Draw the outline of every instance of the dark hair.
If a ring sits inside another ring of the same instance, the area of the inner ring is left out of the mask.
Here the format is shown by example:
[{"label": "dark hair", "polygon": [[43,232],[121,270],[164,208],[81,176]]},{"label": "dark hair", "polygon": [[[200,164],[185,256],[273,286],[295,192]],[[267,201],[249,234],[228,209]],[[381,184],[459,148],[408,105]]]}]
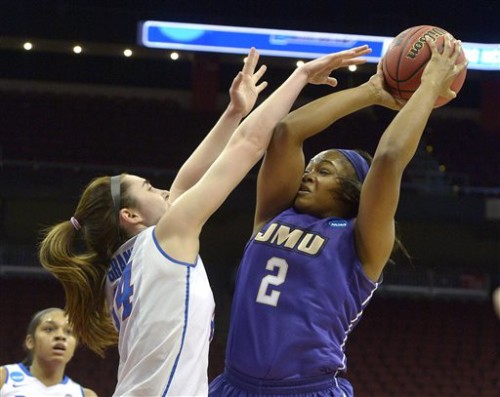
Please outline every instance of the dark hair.
[{"label": "dark hair", "polygon": [[[64,310],[56,307],[51,307],[37,312],[32,316],[27,328],[26,336],[30,336],[35,340],[35,334],[38,327],[42,321],[43,317],[47,314],[54,311],[62,311]],[[31,366],[33,358],[33,354],[32,350],[28,349],[24,340],[23,344],[23,348],[26,352],[26,356],[22,362],[27,367]]]},{"label": "dark hair", "polygon": [[[348,218],[352,218],[356,217],[358,213],[361,189],[362,184],[354,173],[353,175],[346,175],[338,177],[342,188],[340,192],[344,202],[349,204],[349,211],[346,216]],[[406,258],[410,259],[412,258],[400,239],[398,226],[396,221],[396,236],[391,258],[389,262],[392,263],[394,254],[398,251],[401,251]],[[356,149],[355,151],[361,155],[368,163],[371,166],[373,158],[370,154],[362,150]]]},{"label": "dark hair", "polygon": [[[340,195],[345,203],[349,204],[349,211],[346,215],[347,218],[352,218],[356,217],[358,213],[360,197],[362,182],[357,178],[355,172],[351,175],[344,175],[338,177],[341,187]],[[372,157],[368,153],[361,150],[356,150],[368,163],[371,167]],[[354,169],[352,165],[346,159],[345,163],[349,165],[352,169]]]},{"label": "dark hair", "polygon": [[[69,219],[47,229],[40,245],[39,256],[42,266],[53,274],[63,284],[66,300],[65,309],[74,328],[75,334],[79,340],[99,355],[103,356],[105,348],[117,344],[117,333],[111,320],[105,298],[105,286],[107,271],[113,254],[129,237],[119,225],[111,193],[110,181],[112,177],[104,176],[95,179],[84,189],[73,216],[78,223],[78,230]],[[134,202],[128,195],[126,183],[120,182],[120,208],[133,206]]]}]

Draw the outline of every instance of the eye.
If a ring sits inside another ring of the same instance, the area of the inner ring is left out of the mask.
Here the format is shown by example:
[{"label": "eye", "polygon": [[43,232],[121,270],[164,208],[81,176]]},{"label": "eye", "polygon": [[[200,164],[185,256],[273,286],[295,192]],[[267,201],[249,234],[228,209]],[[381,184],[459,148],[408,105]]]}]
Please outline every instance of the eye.
[{"label": "eye", "polygon": [[331,171],[329,169],[325,168],[320,168],[319,173],[321,175],[327,175],[331,174]]}]

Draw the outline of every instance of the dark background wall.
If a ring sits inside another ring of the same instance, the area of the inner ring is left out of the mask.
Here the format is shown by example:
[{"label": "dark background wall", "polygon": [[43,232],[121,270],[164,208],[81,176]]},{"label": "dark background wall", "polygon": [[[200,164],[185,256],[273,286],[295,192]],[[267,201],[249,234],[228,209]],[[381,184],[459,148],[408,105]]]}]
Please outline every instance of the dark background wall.
[{"label": "dark background wall", "polygon": [[[174,64],[161,52],[142,52],[135,46],[138,21],[147,19],[328,32],[392,36],[409,26],[427,24],[442,26],[466,42],[500,43],[499,1],[373,2],[336,0],[298,1],[67,1],[3,0],[0,15],[0,364],[21,359],[24,331],[32,313],[47,306],[65,306],[61,287],[40,270],[35,253],[41,228],[71,216],[81,189],[92,177],[126,171],[144,175],[159,186],[169,186],[178,167],[213,124],[227,102],[227,88],[240,67],[241,57],[186,53]],[[380,294],[351,338],[352,362],[351,376],[360,396],[402,396],[414,384],[396,369],[429,375],[413,395],[472,395],[469,386],[484,396],[498,387],[499,359],[498,321],[493,315],[489,293],[500,278],[499,211],[487,212],[500,201],[499,184],[500,117],[498,113],[500,73],[471,71],[458,98],[432,115],[420,150],[406,174],[398,216],[402,238],[413,260],[401,259],[387,271],[386,284],[407,287],[407,283],[424,288],[425,296]],[[255,190],[255,169],[204,228],[201,248],[217,302],[217,330],[211,353],[210,377],[222,371],[234,272],[251,227]],[[363,147],[371,150],[393,114],[380,109],[371,109],[338,123],[332,130],[311,141],[306,148],[308,156],[327,146]],[[105,395],[112,393],[117,362],[116,351],[110,351],[104,361],[82,348],[68,369],[76,379]],[[269,67],[266,77],[270,85],[261,98],[278,86],[294,67],[293,60],[261,57]],[[101,44],[105,53],[77,57],[61,50],[61,43],[77,43]],[[356,74],[336,72],[341,89],[363,82],[375,71],[375,65],[366,65]],[[12,44],[14,39],[47,40],[46,49],[24,52]],[[460,295],[440,297],[428,293],[431,273],[432,281]],[[330,91],[322,87],[307,87],[296,105]],[[121,46],[131,46],[139,56],[128,59],[110,55]],[[389,361],[411,345],[423,348],[395,362]],[[486,293],[467,297],[469,285]],[[436,385],[434,390],[418,393],[428,384]],[[384,368],[374,381],[366,376]],[[442,353],[442,361],[424,348]],[[473,379],[459,388],[457,379]],[[396,379],[404,379],[396,390]],[[385,380],[384,373],[391,373],[391,379]],[[419,362],[417,368],[407,362]]]}]

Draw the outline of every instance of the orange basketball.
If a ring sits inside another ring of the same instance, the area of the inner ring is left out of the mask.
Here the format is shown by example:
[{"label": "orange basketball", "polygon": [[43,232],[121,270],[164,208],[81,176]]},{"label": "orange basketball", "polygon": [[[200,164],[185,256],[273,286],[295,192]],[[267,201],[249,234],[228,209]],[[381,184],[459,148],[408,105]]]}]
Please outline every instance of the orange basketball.
[{"label": "orange basketball", "polygon": [[[394,96],[404,100],[408,100],[419,86],[421,81],[421,77],[424,69],[431,56],[431,51],[425,40],[428,37],[436,41],[438,50],[442,51],[444,44],[444,36],[449,32],[439,27],[428,25],[422,25],[409,28],[398,34],[392,41],[383,57],[382,64],[384,76],[388,91]],[[464,83],[466,75],[466,68],[457,76],[455,80],[451,85],[451,89],[458,94]],[[435,103],[435,107],[439,107],[450,101],[440,96]],[[465,55],[462,49],[460,54],[457,59],[457,64],[462,63],[465,59]]]}]

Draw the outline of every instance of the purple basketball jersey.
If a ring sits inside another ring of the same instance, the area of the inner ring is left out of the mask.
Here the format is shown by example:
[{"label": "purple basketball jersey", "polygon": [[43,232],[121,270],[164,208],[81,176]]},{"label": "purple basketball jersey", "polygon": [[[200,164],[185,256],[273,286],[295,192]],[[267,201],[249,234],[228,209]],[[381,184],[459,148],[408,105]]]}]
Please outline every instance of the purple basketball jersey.
[{"label": "purple basketball jersey", "polygon": [[319,218],[287,209],[270,222],[247,244],[237,275],[236,290],[233,299],[230,330],[226,351],[226,366],[249,376],[261,379],[278,380],[305,378],[337,373],[347,368],[344,350],[347,337],[360,318],[362,312],[378,285],[369,280],[365,275],[356,253],[354,243],[354,219]]}]

